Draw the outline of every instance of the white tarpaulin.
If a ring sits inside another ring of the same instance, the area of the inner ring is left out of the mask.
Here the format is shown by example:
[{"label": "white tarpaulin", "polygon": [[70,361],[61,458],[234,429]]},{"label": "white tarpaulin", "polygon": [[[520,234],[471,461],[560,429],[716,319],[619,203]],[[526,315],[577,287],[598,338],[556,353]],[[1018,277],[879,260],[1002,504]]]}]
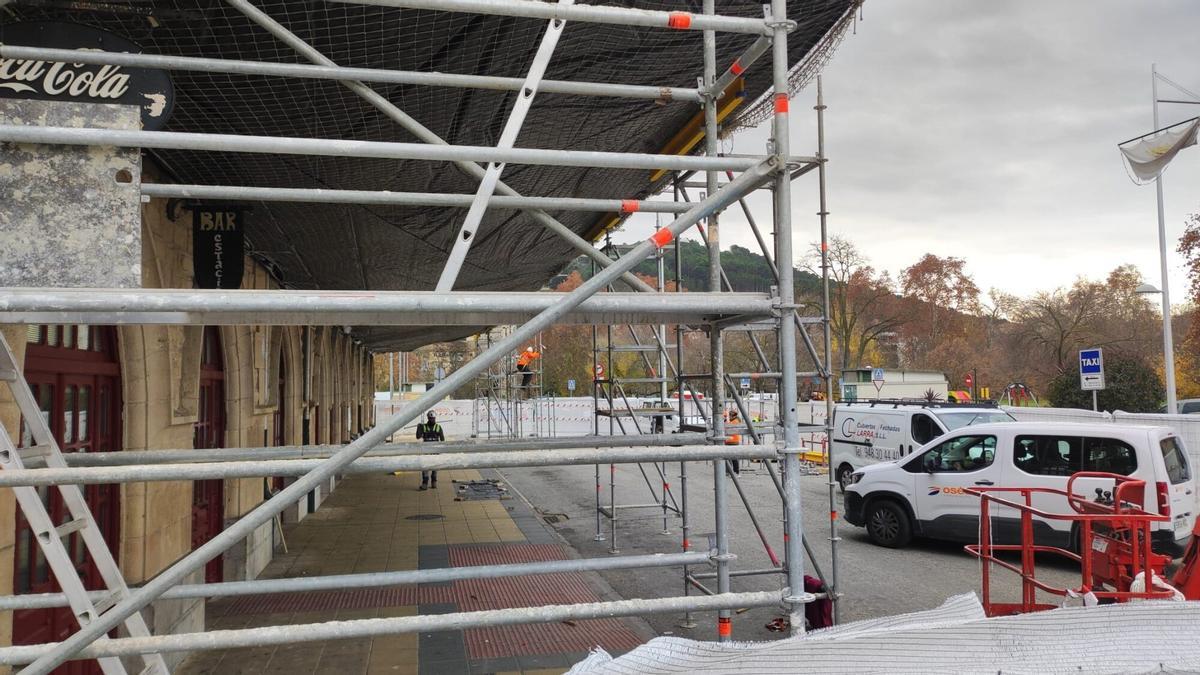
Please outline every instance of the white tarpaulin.
[{"label": "white tarpaulin", "polygon": [[1125,158],[1135,182],[1145,184],[1157,178],[1181,149],[1197,144],[1197,134],[1200,129],[1200,118],[1193,119],[1118,145]]},{"label": "white tarpaulin", "polygon": [[1148,602],[1061,609],[993,619],[984,618],[982,607],[973,594],[952,597],[936,610],[852,623],[777,642],[720,644],[671,637],[655,639],[614,660],[599,650],[574,667],[568,675],[702,673],[842,673],[860,675],[871,673],[970,673],[1010,675],[1039,674],[1200,673],[1200,602]]}]

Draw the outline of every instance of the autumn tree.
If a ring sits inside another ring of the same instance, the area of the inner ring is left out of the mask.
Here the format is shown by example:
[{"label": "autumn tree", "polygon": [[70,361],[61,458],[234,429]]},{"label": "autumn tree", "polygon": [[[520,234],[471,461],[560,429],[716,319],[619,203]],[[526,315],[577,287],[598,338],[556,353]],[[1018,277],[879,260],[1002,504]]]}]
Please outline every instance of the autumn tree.
[{"label": "autumn tree", "polygon": [[[853,366],[862,368],[868,361],[868,357],[881,338],[895,331],[905,321],[902,309],[897,299],[894,283],[886,271],[877,272],[857,247],[847,239],[834,235],[828,241],[828,259],[830,283],[830,326],[835,352],[835,359],[843,370]],[[806,260],[806,269],[818,275],[822,259],[820,245],[814,243]],[[872,365],[884,365],[871,359]]]},{"label": "autumn tree", "polygon": [[1039,293],[1021,304],[1015,313],[1018,341],[1028,349],[1028,357],[1041,364],[1041,373],[1051,375],[1074,370],[1078,351],[1083,348],[1100,347],[1144,363],[1153,363],[1162,357],[1155,345],[1161,335],[1158,320],[1148,300],[1135,291],[1144,280],[1134,266],[1124,265],[1113,270],[1103,282],[1079,278],[1070,288]]},{"label": "autumn tree", "polygon": [[902,293],[909,302],[914,321],[910,323],[910,355],[918,362],[929,356],[944,339],[961,331],[964,315],[973,315],[979,311],[979,290],[972,278],[965,270],[965,260],[953,257],[942,257],[927,253],[918,262],[902,271],[900,280]]}]

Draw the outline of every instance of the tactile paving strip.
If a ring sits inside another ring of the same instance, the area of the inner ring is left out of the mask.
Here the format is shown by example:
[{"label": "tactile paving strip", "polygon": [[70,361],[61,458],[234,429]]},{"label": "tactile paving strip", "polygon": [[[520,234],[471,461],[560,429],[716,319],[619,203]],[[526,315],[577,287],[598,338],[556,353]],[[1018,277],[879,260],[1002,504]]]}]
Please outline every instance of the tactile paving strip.
[{"label": "tactile paving strip", "polygon": [[[324,592],[251,595],[217,601],[213,614],[224,616],[310,612],[437,604],[454,604],[460,612],[516,607],[595,602],[600,600],[581,573],[557,573],[530,576],[457,581],[447,585],[408,585],[384,588]],[[469,659],[486,659],[525,655],[585,652],[600,645],[611,653],[622,653],[642,643],[637,633],[622,619],[599,619],[566,623],[534,624],[472,629],[463,631]],[[452,567],[505,564],[568,559],[563,546],[547,544],[480,544],[448,546],[449,562]]]},{"label": "tactile paving strip", "polygon": [[[470,659],[487,659],[530,654],[548,654],[584,652],[600,645],[611,653],[624,652],[643,643],[637,633],[622,619],[597,619],[569,623],[563,622],[469,629],[463,632]],[[557,573],[529,576],[456,582],[454,594],[460,611],[475,611],[501,608],[596,602],[601,600],[580,573]],[[450,547],[450,561],[453,566],[485,565],[567,559],[563,547],[555,545],[523,544],[471,545]]]}]

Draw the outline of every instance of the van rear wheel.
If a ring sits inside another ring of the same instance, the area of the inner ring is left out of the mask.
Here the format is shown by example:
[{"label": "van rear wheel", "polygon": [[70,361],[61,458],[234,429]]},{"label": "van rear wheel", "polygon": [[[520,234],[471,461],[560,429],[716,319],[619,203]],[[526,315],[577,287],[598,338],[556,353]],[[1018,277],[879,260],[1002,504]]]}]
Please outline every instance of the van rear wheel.
[{"label": "van rear wheel", "polygon": [[902,506],[891,500],[884,499],[873,501],[868,507],[866,517],[866,527],[870,540],[877,545],[889,548],[902,548],[910,542],[912,537],[912,527],[908,514]]},{"label": "van rear wheel", "polygon": [[841,492],[844,493],[851,483],[851,477],[854,469],[848,464],[843,464],[838,469],[835,475],[835,479],[839,485]]}]

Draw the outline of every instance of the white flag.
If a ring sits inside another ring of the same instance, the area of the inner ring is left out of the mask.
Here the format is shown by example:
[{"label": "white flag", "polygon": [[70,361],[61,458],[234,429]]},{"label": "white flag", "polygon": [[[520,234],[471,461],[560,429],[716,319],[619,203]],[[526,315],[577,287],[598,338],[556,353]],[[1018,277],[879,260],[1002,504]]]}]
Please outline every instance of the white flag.
[{"label": "white flag", "polygon": [[1200,128],[1200,118],[1193,119],[1118,145],[1130,169],[1135,183],[1144,184],[1152,181],[1158,177],[1179,151],[1188,146],[1196,145],[1198,132]]}]

